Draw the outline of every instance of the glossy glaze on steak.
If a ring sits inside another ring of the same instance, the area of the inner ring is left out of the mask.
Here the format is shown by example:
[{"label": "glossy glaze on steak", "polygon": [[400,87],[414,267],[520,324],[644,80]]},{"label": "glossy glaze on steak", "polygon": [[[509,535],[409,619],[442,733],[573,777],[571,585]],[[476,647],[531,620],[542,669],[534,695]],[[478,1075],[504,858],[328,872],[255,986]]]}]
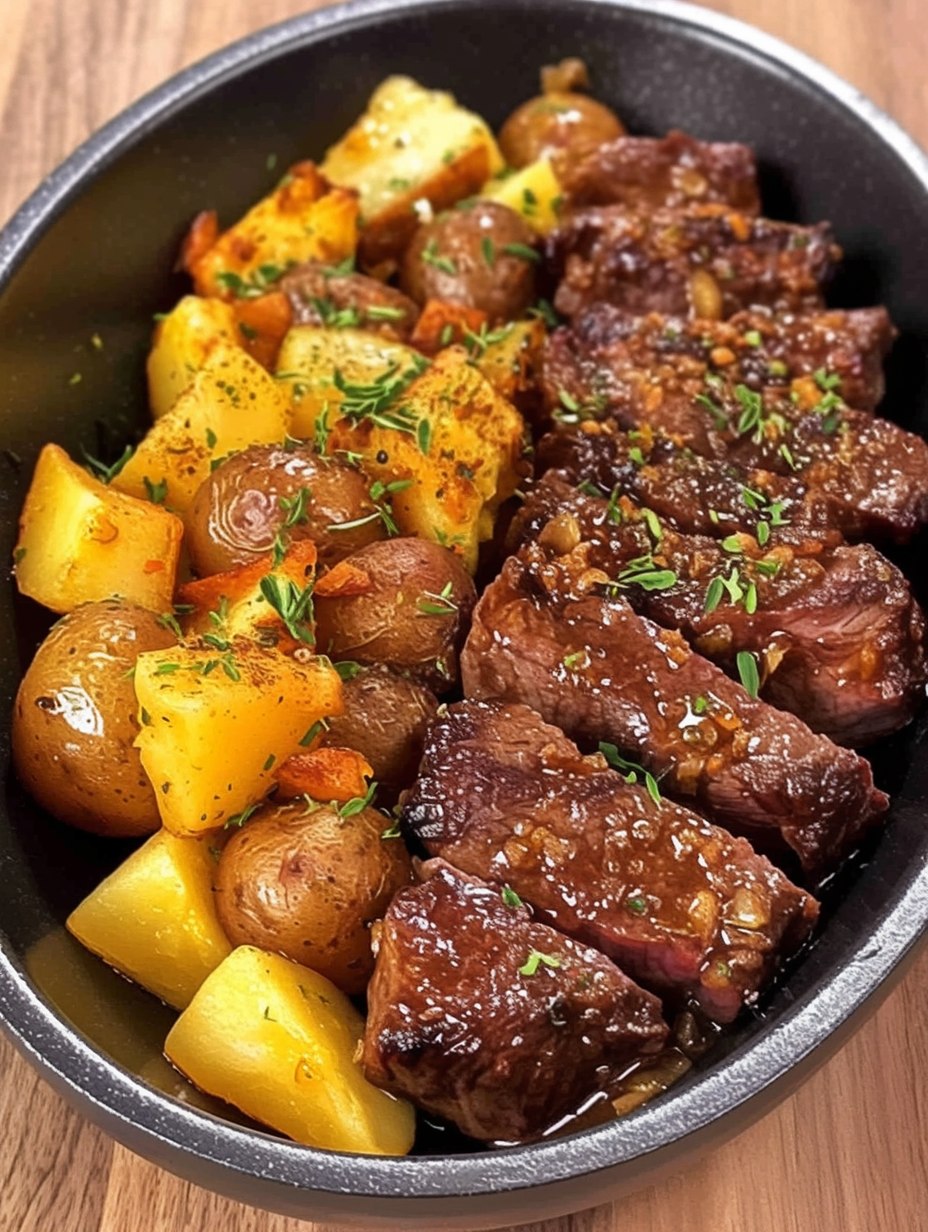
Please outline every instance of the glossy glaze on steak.
[{"label": "glossy glaze on steak", "polygon": [[577,162],[566,162],[561,179],[571,208],[593,205],[619,204],[639,210],[686,206],[696,203],[721,203],[748,214],[758,214],[760,206],[754,154],[750,147],[735,143],[703,142],[675,129],[662,138],[624,136],[603,144]]},{"label": "glossy glaze on steak", "polygon": [[803,722],[754,698],[712,663],[692,651],[677,631],[667,631],[635,613],[625,598],[605,593],[601,571],[587,569],[582,557],[549,562],[540,548],[529,547],[507,560],[498,578],[483,591],[462,657],[462,675],[466,697],[524,702],[581,743],[611,741],[658,776],[670,794],[698,802],[716,821],[766,852],[792,848],[810,876],[828,871],[857,846],[865,831],[883,815],[889,802],[874,786],[871,769],[863,758],[812,732]]},{"label": "glossy glaze on steak", "polygon": [[419,778],[406,801],[403,822],[434,855],[497,886],[510,886],[547,924],[608,954],[630,976],[678,1005],[693,998],[707,1015],[720,1022],[732,1021],[744,1004],[752,1004],[781,957],[790,954],[808,935],[817,917],[817,903],[741,840],[666,798],[653,799],[645,787],[608,768],[602,756],[583,757],[575,745],[526,706],[467,701],[453,705],[430,726]]},{"label": "glossy glaze on steak", "polygon": [[631,1067],[662,1049],[667,1033],[658,999],[637,986],[606,957],[536,921],[519,901],[437,862],[422,869],[428,876],[422,884],[402,890],[393,900],[379,929],[375,971],[368,990],[368,1012],[360,1061],[368,1080],[455,1123],[466,1135],[486,1141],[518,1142],[537,1138],[601,1093],[610,1095]]},{"label": "glossy glaze on steak", "polygon": [[[739,312],[728,320],[695,319],[652,312],[644,316],[632,316],[609,304],[597,304],[577,315],[569,327],[579,355],[604,367],[658,367],[669,358],[686,357],[698,366],[699,375],[716,373],[733,382],[741,382],[756,390],[766,386],[787,388],[793,378],[823,372],[835,379],[833,385],[848,405],[861,410],[874,410],[882,398],[885,386],[883,363],[897,334],[887,312],[881,307],[862,309],[776,314],[760,310]],[[549,385],[557,387],[556,346],[549,362]]]},{"label": "glossy glaze on steak", "polygon": [[753,470],[762,470],[800,480],[804,487],[817,489],[830,503],[836,524],[849,535],[905,540],[928,520],[928,443],[887,420],[847,407],[833,388],[833,373],[795,378],[789,390],[768,387],[758,390],[707,371],[704,363],[685,354],[667,354],[660,363],[639,365],[619,344],[610,345],[605,363],[572,330],[558,330],[548,341],[542,382],[548,408],[569,406],[575,418],[611,418],[624,429],[647,430],[695,453]]},{"label": "glossy glaze on steak", "polygon": [[[637,611],[685,636],[693,648],[737,677],[736,656],[745,651],[757,656],[764,699],[801,717],[813,729],[844,745],[862,745],[890,734],[911,721],[926,686],[925,621],[903,574],[870,544],[846,545],[806,553],[783,544],[761,546],[754,536],[766,526],[760,510],[752,533],[720,540],[680,532],[626,497],[609,501],[579,491],[550,471],[517,515],[511,531],[515,543],[539,541],[553,557],[573,540],[586,544],[585,562],[613,580],[629,577],[618,589]],[[648,578],[657,570],[670,571],[658,588]]]},{"label": "glossy glaze on steak", "polygon": [[750,216],[719,205],[692,206],[686,209],[636,212],[617,205],[592,207],[572,213],[549,237],[546,248],[550,271],[559,284],[554,299],[555,308],[569,318],[596,303],[610,303],[629,313],[700,314],[696,287],[717,296],[723,317],[754,306],[794,312],[821,309],[823,288],[841,254],[826,223],[805,227]]}]

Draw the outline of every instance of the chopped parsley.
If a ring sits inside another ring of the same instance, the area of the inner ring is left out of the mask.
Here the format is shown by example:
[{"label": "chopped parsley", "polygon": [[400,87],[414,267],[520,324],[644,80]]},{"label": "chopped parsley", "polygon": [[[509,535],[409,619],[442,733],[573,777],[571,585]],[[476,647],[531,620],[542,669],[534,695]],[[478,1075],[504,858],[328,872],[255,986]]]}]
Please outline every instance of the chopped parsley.
[{"label": "chopped parsley", "polygon": [[755,655],[747,651],[739,651],[736,657],[736,665],[741,684],[745,690],[751,697],[756,699],[759,694],[760,682],[757,661]]},{"label": "chopped parsley", "polygon": [[609,742],[600,742],[598,748],[610,766],[622,772],[626,782],[630,784],[636,784],[641,778],[650,797],[656,805],[662,801],[658,781],[653,774],[638,763],[633,762],[621,756],[616,745]]},{"label": "chopped parsley", "polygon": [[314,645],[315,639],[311,624],[313,616],[313,587],[311,583],[301,589],[290,578],[280,579],[269,573],[260,580],[259,586],[261,593],[283,622],[289,633],[297,640],[309,645]]},{"label": "chopped parsley", "polygon": [[459,608],[452,598],[452,582],[448,581],[438,594],[431,592],[423,592],[423,596],[416,605],[420,614],[431,616],[446,616],[456,614]]},{"label": "chopped parsley", "polygon": [[81,451],[85,461],[85,468],[96,478],[108,485],[119,473],[134,454],[134,446],[127,445],[121,455],[113,464],[107,465],[91,455],[82,446]]},{"label": "chopped parsley", "polygon": [[524,976],[534,976],[542,965],[551,969],[561,968],[561,961],[558,957],[544,953],[535,949],[531,949],[525,962],[519,969],[519,973]]}]

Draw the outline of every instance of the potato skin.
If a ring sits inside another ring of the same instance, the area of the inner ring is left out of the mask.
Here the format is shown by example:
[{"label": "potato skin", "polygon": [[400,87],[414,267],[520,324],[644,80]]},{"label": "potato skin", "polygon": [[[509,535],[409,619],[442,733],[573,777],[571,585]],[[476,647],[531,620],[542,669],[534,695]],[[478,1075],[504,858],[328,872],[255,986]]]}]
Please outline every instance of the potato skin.
[{"label": "potato skin", "polygon": [[309,262],[294,268],[280,280],[278,288],[288,296],[292,308],[294,324],[325,325],[329,316],[339,312],[356,314],[356,326],[398,342],[407,343],[419,315],[418,305],[400,291],[378,280],[359,273],[335,274],[330,267],[318,262]]},{"label": "potato skin", "polygon": [[344,714],[331,720],[322,744],[354,749],[368,759],[380,788],[380,798],[388,797],[392,800],[413,782],[420,762],[426,727],[438,709],[437,699],[426,689],[383,666],[375,666],[361,671],[343,684]]},{"label": "potato skin", "polygon": [[391,821],[372,807],[345,818],[328,804],[308,813],[304,801],[264,809],[229,840],[218,862],[215,877],[215,901],[220,922],[233,945],[252,945],[282,954],[322,974],[350,996],[363,992],[373,969],[369,925],[382,916],[394,894],[411,880],[411,860],[401,839],[381,839]]},{"label": "potato skin", "polygon": [[324,459],[307,445],[288,449],[275,445],[256,445],[234,455],[222,463],[199,488],[193,501],[187,541],[193,567],[201,578],[249,563],[270,552],[287,515],[279,501],[295,499],[301,488],[309,489],[304,521],[286,529],[288,541],[311,539],[316,543],[320,564],[329,565],[387,534],[378,516],[358,527],[343,531],[332,530],[333,525],[370,517],[377,512],[369,494],[370,480],[360,471],[333,459]]},{"label": "potato skin", "polygon": [[[367,576],[369,584],[363,593],[334,597],[315,597],[317,650],[337,660],[352,660],[365,664],[383,664],[441,693],[453,686],[458,676],[458,650],[467,631],[476,596],[473,582],[455,553],[435,543],[415,538],[397,538],[370,545],[347,559],[349,564]],[[440,596],[450,586],[446,600]]]},{"label": "potato skin", "polygon": [[520,317],[536,299],[536,263],[527,255],[518,255],[506,250],[510,244],[534,251],[536,234],[519,214],[498,202],[478,201],[467,208],[448,211],[418,228],[404,254],[400,275],[401,288],[414,300],[421,304],[434,300],[457,303],[485,312],[492,324]]},{"label": "potato skin", "polygon": [[557,171],[558,161],[573,161],[599,146],[624,134],[625,129],[618,117],[606,106],[583,94],[570,92],[551,92],[531,99],[520,105],[506,120],[499,133],[499,144],[508,165],[519,170],[542,157],[552,157]]},{"label": "potato skin", "polygon": [[96,834],[115,837],[138,836],[156,831],[160,823],[155,793],[132,744],[138,732],[137,707],[131,671],[140,652],[170,648],[176,640],[154,613],[120,599],[82,605],[56,623],[38,650],[19,687],[13,712],[12,733],[13,756],[18,776],[38,803],[61,821]]}]

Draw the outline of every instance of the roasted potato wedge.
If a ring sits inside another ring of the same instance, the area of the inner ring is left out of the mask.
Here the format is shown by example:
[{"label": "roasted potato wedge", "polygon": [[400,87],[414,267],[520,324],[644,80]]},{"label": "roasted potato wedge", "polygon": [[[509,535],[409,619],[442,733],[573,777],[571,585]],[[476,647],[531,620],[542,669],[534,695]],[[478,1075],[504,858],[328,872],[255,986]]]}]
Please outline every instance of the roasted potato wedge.
[{"label": "roasted potato wedge", "polygon": [[331,182],[358,190],[363,226],[360,247],[362,262],[369,269],[397,259],[422,217],[476,192],[503,164],[495,139],[483,119],[461,107],[449,93],[426,89],[407,76],[388,77],[371,96],[366,111],[344,137],[327,151],[321,170]]},{"label": "roasted potato wedge", "polygon": [[412,1146],[415,1124],[413,1107],[368,1084],[354,1058],[363,1030],[363,1019],[346,996],[324,977],[290,960],[246,946],[235,950],[205,981],[169,1034],[164,1049],[169,1060],[197,1086],[299,1142],[324,1149],[373,1154],[405,1154]]},{"label": "roasted potato wedge", "polygon": [[289,267],[312,259],[335,264],[354,254],[358,242],[358,195],[347,187],[332,188],[313,163],[303,162],[291,167],[275,190],[249,210],[243,218],[209,244],[199,238],[205,231],[215,233],[215,223],[198,219],[183,258],[199,295],[230,299],[255,297],[267,293]]},{"label": "roasted potato wedge", "polygon": [[94,478],[57,446],[49,443],[40,454],[22,512],[14,555],[17,584],[20,592],[60,614],[85,603],[117,596],[159,613],[171,607],[184,526],[175,514],[118,491]]},{"label": "roasted potato wedge", "polygon": [[178,1010],[187,1006],[206,977],[232,950],[220,924],[214,906],[213,879],[218,853],[214,839],[179,838],[162,829],[124,861],[68,916],[67,928],[84,945],[117,970]]}]

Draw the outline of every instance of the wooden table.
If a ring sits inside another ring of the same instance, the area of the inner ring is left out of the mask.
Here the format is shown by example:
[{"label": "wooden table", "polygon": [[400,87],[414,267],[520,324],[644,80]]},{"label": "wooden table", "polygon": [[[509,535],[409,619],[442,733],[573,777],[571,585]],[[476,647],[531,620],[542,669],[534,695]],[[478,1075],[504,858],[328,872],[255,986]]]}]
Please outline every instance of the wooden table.
[{"label": "wooden table", "polygon": [[[535,1227],[535,1232],[871,1232],[917,1232],[928,1227],[928,1087],[923,1076],[928,1049],[928,959],[925,953],[907,979],[847,1048],[774,1114],[689,1172],[616,1205]],[[0,220],[5,219],[47,171],[103,121],[177,69],[250,30],[315,6],[311,0],[49,0],[0,0],[0,149],[3,153]],[[0,1231],[17,1232],[312,1232],[313,1225],[256,1212],[186,1184],[131,1155],[67,1108],[6,1045],[0,1041]],[[928,145],[928,25],[920,0],[716,0],[711,6],[756,23],[811,53],[859,85]]]}]

